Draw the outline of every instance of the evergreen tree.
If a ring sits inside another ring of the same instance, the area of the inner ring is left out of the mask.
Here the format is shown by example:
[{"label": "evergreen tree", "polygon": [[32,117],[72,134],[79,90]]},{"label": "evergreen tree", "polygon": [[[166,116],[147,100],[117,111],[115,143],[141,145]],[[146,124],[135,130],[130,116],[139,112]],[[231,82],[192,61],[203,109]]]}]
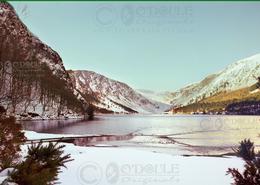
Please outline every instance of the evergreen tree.
[{"label": "evergreen tree", "polygon": [[244,159],[246,163],[245,166],[244,164],[245,169],[243,173],[239,172],[238,169],[233,168],[229,168],[227,172],[227,174],[231,174],[234,180],[234,181],[233,185],[260,185],[260,158],[258,157],[256,157],[254,150],[254,143],[253,143],[248,139],[247,141],[246,139],[242,141],[241,140],[239,148],[236,150],[238,155]]},{"label": "evergreen tree", "polygon": [[239,147],[235,151],[238,155],[239,156],[243,158],[243,159],[247,161],[247,160],[251,160],[255,159],[254,144],[254,143],[249,140],[251,139],[243,139],[245,140],[241,141]]},{"label": "evergreen tree", "polygon": [[20,185],[46,185],[53,184],[57,179],[58,172],[59,172],[61,167],[65,167],[65,163],[71,161],[70,155],[63,155],[63,149],[66,145],[60,145],[58,142],[54,144],[52,143],[45,145],[41,142],[37,144],[32,144],[28,149],[28,154],[25,159],[26,160],[15,166],[16,170],[11,173],[10,181],[16,183]]}]

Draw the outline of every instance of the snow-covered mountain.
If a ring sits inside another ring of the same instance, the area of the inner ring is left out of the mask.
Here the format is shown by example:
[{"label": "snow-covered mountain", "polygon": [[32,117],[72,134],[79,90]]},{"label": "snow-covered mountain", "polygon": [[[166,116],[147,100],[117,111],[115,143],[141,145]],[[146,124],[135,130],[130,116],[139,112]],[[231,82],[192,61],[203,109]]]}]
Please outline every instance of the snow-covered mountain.
[{"label": "snow-covered mountain", "polygon": [[134,90],[126,84],[115,80],[110,79],[104,76],[91,71],[79,70],[71,72],[72,79],[74,78],[75,87],[82,93],[83,97],[85,96],[92,97],[92,100],[97,100],[93,102],[96,107],[107,110],[115,112],[122,112],[127,113],[131,112],[146,113],[158,113],[162,112],[168,108],[170,108],[166,104],[160,103],[149,99]]},{"label": "snow-covered mountain", "polygon": [[191,104],[203,99],[204,98],[211,96],[219,92],[227,91],[231,91],[246,87],[253,85],[257,80],[254,78],[260,76],[260,54],[256,54],[256,55],[243,59],[233,63],[228,66],[223,70],[217,73],[208,76],[200,82],[189,85],[171,94],[172,98],[171,104],[175,106],[179,106]]},{"label": "snow-covered mountain", "polygon": [[82,108],[81,102],[75,97],[72,82],[63,64],[61,57],[52,49],[33,34],[29,30],[23,22],[19,18],[14,9],[8,2],[0,2],[0,84],[0,105],[5,107],[8,113],[18,116],[26,117],[29,115],[51,118],[55,118],[80,111]]},{"label": "snow-covered mountain", "polygon": [[107,110],[111,112],[140,113],[155,113],[162,112],[168,107],[164,104],[146,98],[132,89],[132,88],[125,84],[105,77],[90,71],[79,71],[71,72],[66,70],[59,54],[33,34],[29,30],[22,22],[17,15],[13,7],[8,2],[1,2],[0,5],[0,90],[0,105],[5,107],[8,113],[16,115],[18,117],[24,117],[28,118],[31,115],[44,118],[55,118],[71,114],[82,113],[89,103],[91,103],[101,110]]},{"label": "snow-covered mountain", "polygon": [[167,105],[170,105],[169,101],[170,102],[172,97],[171,95],[171,92],[165,91],[160,92],[144,89],[137,89],[136,91],[138,92],[147,98],[151,100],[155,100],[154,101],[163,103]]}]

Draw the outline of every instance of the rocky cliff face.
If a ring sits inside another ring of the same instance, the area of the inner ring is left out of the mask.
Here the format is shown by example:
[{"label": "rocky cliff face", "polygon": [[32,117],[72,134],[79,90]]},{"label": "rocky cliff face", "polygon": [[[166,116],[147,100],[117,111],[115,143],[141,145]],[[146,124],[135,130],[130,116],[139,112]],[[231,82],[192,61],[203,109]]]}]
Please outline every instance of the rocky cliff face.
[{"label": "rocky cliff face", "polygon": [[121,82],[110,79],[104,76],[91,71],[83,71],[77,70],[79,71],[71,71],[72,78],[74,79],[75,88],[79,90],[83,96],[93,103],[96,107],[100,109],[105,110],[112,112],[125,113],[158,113],[162,112],[170,107],[168,105],[151,100],[145,97],[127,85]]},{"label": "rocky cliff face", "polygon": [[27,27],[21,22],[14,9],[9,3],[1,2],[0,5],[0,104],[7,108],[9,113],[24,117],[36,116],[53,118],[75,113],[77,112],[81,112],[82,106],[78,99],[73,94],[75,90],[72,87],[72,82],[68,74],[63,65],[62,60],[58,54],[29,31]]},{"label": "rocky cliff face", "polygon": [[13,114],[21,118],[29,118],[33,117],[42,118],[56,118],[71,115],[80,114],[85,110],[89,103],[93,104],[97,111],[103,112],[134,113],[154,113],[161,112],[166,109],[166,105],[150,100],[141,95],[125,84],[105,77],[96,73],[88,71],[66,71],[61,58],[54,50],[45,44],[33,34],[27,28],[18,17],[14,9],[9,3],[1,2],[0,5],[0,96],[0,105],[4,106],[9,114]]}]

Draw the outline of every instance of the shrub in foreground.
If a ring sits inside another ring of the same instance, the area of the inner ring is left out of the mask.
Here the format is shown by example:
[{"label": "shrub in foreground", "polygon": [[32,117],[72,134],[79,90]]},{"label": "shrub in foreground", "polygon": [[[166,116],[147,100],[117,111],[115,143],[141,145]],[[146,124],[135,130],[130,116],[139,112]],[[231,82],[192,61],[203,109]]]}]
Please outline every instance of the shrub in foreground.
[{"label": "shrub in foreground", "polygon": [[28,154],[25,160],[16,166],[15,165],[15,170],[11,174],[10,182],[14,182],[20,185],[47,185],[52,184],[57,180],[57,176],[59,172],[61,167],[65,167],[66,162],[70,161],[70,155],[63,155],[63,149],[66,145],[61,145],[58,143],[53,144],[53,143],[46,144],[46,145],[41,142],[37,144],[32,144],[28,149]]},{"label": "shrub in foreground", "polygon": [[25,138],[24,133],[20,130],[22,129],[20,124],[16,124],[15,119],[14,117],[9,117],[5,115],[5,111],[3,107],[0,106],[0,171],[13,165],[17,160],[19,156],[20,146],[25,140]]},{"label": "shrub in foreground", "polygon": [[247,161],[250,160],[250,161],[254,159],[255,159],[254,143],[249,140],[251,139],[243,139],[245,140],[241,141],[239,146],[238,149],[235,150],[236,153],[245,160]]},{"label": "shrub in foreground", "polygon": [[256,156],[254,149],[254,143],[253,143],[248,139],[249,140],[244,140],[240,142],[240,145],[236,151],[238,155],[238,156],[242,157],[246,164],[244,166],[245,168],[243,173],[242,173],[237,169],[233,168],[229,168],[227,172],[227,174],[231,174],[234,180],[234,181],[233,185],[260,185],[260,158]]}]

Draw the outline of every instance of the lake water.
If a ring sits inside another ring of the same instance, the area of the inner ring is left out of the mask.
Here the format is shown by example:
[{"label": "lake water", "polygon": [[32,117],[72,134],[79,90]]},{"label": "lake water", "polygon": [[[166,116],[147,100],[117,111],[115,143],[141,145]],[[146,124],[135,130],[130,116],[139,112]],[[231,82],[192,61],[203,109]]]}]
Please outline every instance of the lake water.
[{"label": "lake water", "polygon": [[240,141],[246,138],[250,138],[255,144],[258,149],[260,145],[260,116],[227,116],[189,115],[103,115],[99,115],[92,121],[66,120],[38,121],[22,121],[24,129],[38,132],[60,134],[91,135],[103,135],[103,137],[94,138],[90,140],[82,139],[78,139],[74,142],[78,145],[87,146],[108,147],[112,146],[117,147],[131,147],[159,152],[164,152],[181,155],[214,155],[232,152],[232,147],[236,147]]}]

